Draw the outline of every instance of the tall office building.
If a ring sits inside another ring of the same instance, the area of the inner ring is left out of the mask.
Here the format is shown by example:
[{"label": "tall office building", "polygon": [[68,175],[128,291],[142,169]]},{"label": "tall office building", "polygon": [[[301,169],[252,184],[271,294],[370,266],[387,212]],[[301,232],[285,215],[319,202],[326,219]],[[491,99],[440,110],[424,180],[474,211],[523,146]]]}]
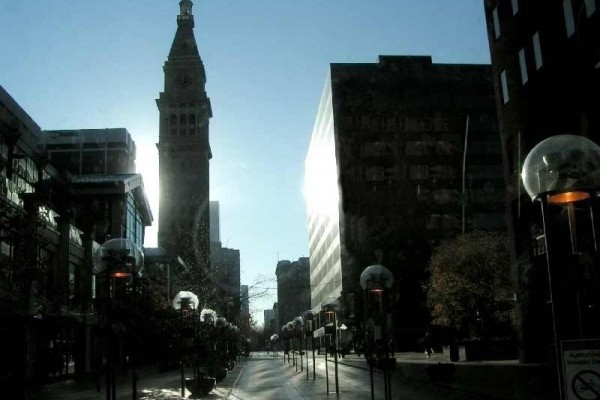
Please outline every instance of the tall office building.
[{"label": "tall office building", "polygon": [[275,312],[277,311],[274,309],[267,309],[263,311],[264,315],[264,332],[268,334],[273,334],[278,332],[279,330],[277,326],[275,325],[276,319]]},{"label": "tall office building", "polygon": [[[292,320],[296,317],[301,316],[303,312],[310,309],[310,265],[308,257],[301,257],[296,261],[282,260],[277,263],[276,273],[277,281],[277,299],[278,309],[276,317],[282,325]],[[281,326],[277,326],[277,331],[281,331]]]},{"label": "tall office building", "polygon": [[129,132],[124,128],[109,128],[103,129],[55,130],[45,130],[41,136],[39,146],[47,152],[53,166],[62,172],[67,171],[73,175],[96,174],[118,174],[135,173],[136,146]]},{"label": "tall office building", "polygon": [[210,201],[209,204],[210,229],[210,239],[211,245],[216,244],[220,245],[221,241],[220,240],[220,207],[218,201]]},{"label": "tall office building", "polygon": [[424,331],[430,320],[422,284],[427,278],[426,267],[430,257],[430,250],[439,240],[452,237],[464,230],[480,229],[491,230],[505,228],[503,178],[490,65],[436,64],[427,56],[380,56],[378,64],[331,64],[315,123],[305,163],[305,189],[307,201],[310,259],[311,307],[316,311],[327,296],[342,297],[343,321],[348,326],[360,324],[362,290],[359,285],[360,274],[369,265],[382,264],[392,271],[395,277],[394,316],[396,333],[399,343],[413,343]]},{"label": "tall office building", "polygon": [[240,300],[241,298],[240,307],[240,317],[239,326],[241,333],[247,337],[250,335],[251,323],[249,285],[240,285]]},{"label": "tall office building", "polygon": [[[520,359],[524,362],[537,362],[554,358],[550,350],[554,341],[549,298],[545,243],[539,206],[532,202],[522,186],[521,171],[526,156],[536,144],[548,137],[563,134],[583,135],[600,144],[600,33],[600,3],[596,0],[529,1],[510,0],[486,0],[484,2],[500,131],[506,175],[507,198],[509,213],[508,226],[514,240],[513,258],[514,276],[518,277],[516,293],[519,313]],[[570,316],[579,315],[582,320],[600,320],[595,310],[600,309],[600,298],[590,293],[599,293],[599,276],[594,277],[588,275],[585,282],[597,285],[593,290],[581,290],[578,296],[579,310],[570,310]],[[600,333],[599,324],[573,322],[572,326],[580,326],[583,337],[594,330],[597,338]],[[577,266],[585,252],[583,246],[577,255],[568,261],[572,275],[577,274]],[[590,271],[598,271],[598,265],[596,261]],[[568,278],[558,279],[564,283]]]},{"label": "tall office building", "polygon": [[212,156],[209,141],[209,120],[212,116],[210,101],[205,91],[206,76],[203,63],[200,57],[193,32],[194,20],[192,13],[192,2],[188,0],[180,0],[180,12],[177,18],[177,30],[164,69],[164,90],[156,101],[159,111],[159,141],[157,145],[159,153],[159,173],[160,185],[158,245],[173,255],[181,255],[185,262],[192,267],[209,266],[210,229],[209,224],[209,161]]},{"label": "tall office building", "polygon": [[219,201],[210,201],[210,259],[212,282],[217,291],[216,294],[214,307],[230,321],[238,321],[240,317],[240,308],[243,301],[240,290],[241,277],[240,262],[240,250],[227,248],[221,245],[220,234],[220,226],[219,205]]}]

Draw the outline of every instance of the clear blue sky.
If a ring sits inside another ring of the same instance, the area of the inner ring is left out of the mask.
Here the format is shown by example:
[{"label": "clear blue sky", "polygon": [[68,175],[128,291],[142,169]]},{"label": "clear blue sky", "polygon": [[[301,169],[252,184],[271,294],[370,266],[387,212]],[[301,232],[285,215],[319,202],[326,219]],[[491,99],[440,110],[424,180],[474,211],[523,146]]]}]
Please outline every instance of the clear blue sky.
[{"label": "clear blue sky", "polygon": [[[436,63],[488,63],[489,55],[482,0],[194,0],[196,40],[207,71],[207,92],[211,99],[214,116],[210,123],[210,140],[213,153],[211,164],[211,199],[221,201],[221,238],[223,245],[241,250],[242,283],[251,285],[259,274],[273,277],[277,260],[308,256],[308,245],[305,206],[302,194],[303,165],[329,63],[376,62],[378,55],[431,55]],[[43,129],[69,129],[126,127],[138,146],[137,165],[143,176],[157,224],[157,168],[158,112],[154,101],[163,87],[163,67],[176,29],[176,16],[179,11],[178,0],[113,0],[91,1],[57,0],[0,0],[0,83]],[[250,305],[258,320],[262,322],[262,309],[271,307],[277,296],[273,289],[270,297]],[[147,231],[147,245],[156,245],[156,227]]]}]

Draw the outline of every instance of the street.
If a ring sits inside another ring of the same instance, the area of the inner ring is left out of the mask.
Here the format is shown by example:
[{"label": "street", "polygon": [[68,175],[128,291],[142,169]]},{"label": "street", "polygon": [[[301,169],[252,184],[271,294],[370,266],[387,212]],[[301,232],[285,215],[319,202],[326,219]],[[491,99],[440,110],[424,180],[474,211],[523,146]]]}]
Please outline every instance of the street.
[{"label": "street", "polygon": [[[325,361],[324,356],[316,356],[316,380],[312,375],[312,356],[309,360],[309,380],[306,373],[306,359],[303,357],[304,371],[300,368],[298,358],[296,368],[292,361],[284,363],[282,351],[276,356],[263,352],[254,352],[250,358],[241,359],[239,363],[211,393],[203,398],[210,399],[245,400],[324,399],[335,398],[334,364],[330,358],[328,364],[329,384],[329,395],[327,391]],[[469,400],[482,399],[481,395],[470,394],[430,384],[417,382],[396,377],[393,381],[392,399],[421,400]],[[180,400],[180,379],[178,371],[159,373],[152,369],[140,372],[137,399],[142,400]],[[371,399],[369,372],[364,361],[358,358],[341,361],[338,365],[340,399]],[[47,385],[32,394],[29,398],[35,400],[57,399],[66,400],[100,400],[105,398],[104,387],[98,393],[93,382],[83,382],[66,381]],[[130,376],[124,375],[118,380],[117,399],[132,399]],[[375,399],[384,399],[383,388],[383,374],[374,372]],[[191,393],[186,391],[186,398]]]},{"label": "street", "polygon": [[[264,352],[253,353],[253,357],[242,363],[241,370],[238,377],[225,398],[230,399],[248,400],[257,399],[325,399],[335,397],[334,362],[328,362],[329,386],[329,396],[327,392],[325,361],[323,356],[317,356],[316,377],[314,381],[312,374],[312,358],[309,359],[309,380],[306,379],[306,359],[304,359],[304,371],[296,367],[291,363],[283,362],[282,353],[276,358]],[[392,390],[392,398],[399,399],[448,400],[446,399],[463,400],[480,399],[481,395],[477,396],[431,385],[405,381],[401,379],[394,379]],[[340,395],[340,399],[371,399],[369,370],[340,363],[338,365],[338,374]],[[374,375],[375,399],[383,399],[383,374],[376,372]]]}]

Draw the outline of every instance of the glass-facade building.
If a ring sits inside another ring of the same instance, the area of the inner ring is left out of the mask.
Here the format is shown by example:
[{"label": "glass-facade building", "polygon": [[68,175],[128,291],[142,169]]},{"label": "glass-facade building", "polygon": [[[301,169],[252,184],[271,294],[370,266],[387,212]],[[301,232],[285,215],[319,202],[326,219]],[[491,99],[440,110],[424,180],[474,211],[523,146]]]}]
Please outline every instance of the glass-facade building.
[{"label": "glass-facade building", "polygon": [[322,96],[305,163],[305,172],[304,193],[307,207],[310,261],[311,309],[318,311],[323,300],[328,296],[340,296],[342,289],[341,243],[340,236],[340,213],[339,208],[340,190],[338,182],[338,165],[337,167],[331,84],[328,77]]}]

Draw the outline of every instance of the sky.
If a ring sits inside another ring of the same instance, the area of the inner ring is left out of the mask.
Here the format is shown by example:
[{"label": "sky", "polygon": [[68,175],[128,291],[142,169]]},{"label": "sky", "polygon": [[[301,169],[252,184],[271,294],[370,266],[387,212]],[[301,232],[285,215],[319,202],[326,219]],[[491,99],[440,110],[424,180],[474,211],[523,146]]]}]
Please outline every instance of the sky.
[{"label": "sky", "polygon": [[[309,255],[306,210],[302,192],[305,157],[330,63],[376,63],[379,55],[431,55],[434,63],[489,63],[489,51],[482,0],[194,0],[195,38],[208,75],[206,89],[212,105],[213,117],[210,121],[210,143],[213,155],[210,165],[210,199],[220,201],[220,226],[222,246],[240,250],[242,284],[254,285],[261,276],[273,280],[257,286],[269,289],[266,296],[250,302],[257,323],[262,324],[264,308],[271,308],[276,299],[275,268],[278,260],[294,260]],[[155,220],[146,233],[145,246],[155,246],[158,218],[158,111],[155,101],[164,87],[163,68],[175,33],[179,0],[114,0],[92,1],[56,0],[0,0],[0,84],[43,129],[127,128],[137,145],[137,169],[142,175]]]}]

